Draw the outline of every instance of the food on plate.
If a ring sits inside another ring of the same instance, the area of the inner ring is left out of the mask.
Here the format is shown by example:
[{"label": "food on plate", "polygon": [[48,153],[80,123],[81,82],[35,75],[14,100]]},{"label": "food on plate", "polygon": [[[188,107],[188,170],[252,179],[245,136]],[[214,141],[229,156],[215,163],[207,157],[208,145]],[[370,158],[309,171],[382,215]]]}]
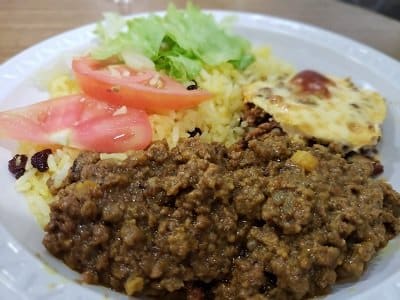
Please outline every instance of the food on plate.
[{"label": "food on plate", "polygon": [[356,151],[365,148],[376,145],[382,135],[380,127],[386,117],[386,106],[383,98],[376,92],[357,88],[350,79],[330,78],[314,71],[307,70],[294,75],[279,79],[275,82],[260,81],[252,83],[244,88],[244,98],[246,102],[252,103],[261,108],[273,117],[289,135],[298,135],[316,139],[329,143],[335,143],[348,149]]},{"label": "food on plate", "polygon": [[[186,139],[170,150],[165,142],[155,142],[147,150],[131,153],[124,159],[102,159],[98,153],[82,153],[75,161],[62,187],[57,190],[57,200],[51,204],[51,220],[45,228],[44,244],[49,251],[72,268],[82,273],[86,282],[105,285],[128,294],[156,296],[162,299],[168,295],[174,299],[191,299],[194,289],[202,300],[208,294],[217,299],[300,299],[324,293],[338,280],[361,277],[369,259],[400,231],[400,220],[396,212],[400,207],[400,196],[385,182],[371,178],[374,172],[373,162],[358,154],[347,160],[324,146],[316,144],[312,146],[295,142],[281,130],[272,129],[239,145],[229,148],[217,143],[205,143],[196,138]],[[307,153],[317,162],[311,170],[292,158],[299,152]]]},{"label": "food on plate", "polygon": [[170,6],[164,17],[155,15],[127,20],[110,13],[96,28],[99,45],[87,54],[73,58],[71,74],[57,76],[48,83],[50,95],[63,97],[22,108],[0,113],[0,132],[6,137],[24,141],[7,167],[17,179],[16,188],[27,196],[33,212],[45,232],[43,242],[48,251],[82,274],[83,282],[103,285],[130,295],[163,299],[303,299],[328,293],[336,281],[360,278],[378,251],[400,232],[400,195],[385,181],[376,177],[384,171],[374,149],[382,135],[380,128],[386,113],[386,104],[378,93],[357,88],[350,79],[342,79],[309,70],[298,72],[290,65],[274,57],[267,48],[252,49],[248,41],[232,33],[225,23],[217,23],[214,18],[189,4],[184,11]]},{"label": "food on plate", "polygon": [[114,14],[106,14],[104,21],[98,24],[96,32],[100,42],[98,47],[92,51],[92,56],[96,59],[104,60],[117,56],[123,60],[126,64],[135,69],[149,69],[154,68],[165,71],[169,76],[183,82],[189,81],[198,76],[202,68],[228,63],[242,71],[254,61],[249,42],[243,38],[228,31],[227,27],[215,22],[213,16],[204,13],[192,4],[188,4],[185,10],[178,10],[171,4],[164,16],[153,15],[126,20]]},{"label": "food on plate", "polygon": [[187,87],[156,71],[150,70],[136,70],[128,67],[115,61],[101,61],[86,57],[82,57],[73,60],[72,65],[75,75],[80,87],[84,93],[97,99],[102,100],[113,105],[123,105],[148,111],[161,111],[167,109],[174,109],[176,110],[193,107],[205,100],[210,99],[212,96],[209,92],[193,88],[188,89]]},{"label": "food on plate", "polygon": [[146,148],[150,143],[152,138],[151,127],[147,114],[143,111],[124,106],[118,107],[78,94],[40,102],[26,107],[0,112],[0,137],[32,142],[39,144],[55,144],[103,152],[123,152],[129,150]]},{"label": "food on plate", "polygon": [[26,155],[22,154],[16,154],[8,163],[8,169],[15,177],[17,179],[23,175],[24,175],[27,162],[28,158]]}]

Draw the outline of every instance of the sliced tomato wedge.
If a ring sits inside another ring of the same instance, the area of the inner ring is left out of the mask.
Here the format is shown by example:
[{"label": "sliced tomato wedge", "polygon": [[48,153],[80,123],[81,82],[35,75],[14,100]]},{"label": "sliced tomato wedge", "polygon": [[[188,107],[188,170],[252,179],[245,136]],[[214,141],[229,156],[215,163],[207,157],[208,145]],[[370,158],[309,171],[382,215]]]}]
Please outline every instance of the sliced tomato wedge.
[{"label": "sliced tomato wedge", "polygon": [[123,105],[140,109],[152,112],[168,109],[178,110],[193,107],[206,100],[211,98],[212,94],[203,90],[187,90],[185,86],[167,76],[153,70],[143,71],[136,71],[122,64],[119,65],[114,62],[109,60],[103,61],[94,60],[88,57],[82,57],[73,60],[72,67],[81,89],[88,95],[115,105]]},{"label": "sliced tomato wedge", "polygon": [[152,141],[152,129],[146,111],[131,108],[114,106],[83,95],[73,95],[40,102],[32,105],[0,113],[0,138],[28,141],[43,144],[58,144],[88,150],[102,152],[124,152],[128,150],[145,149]]}]

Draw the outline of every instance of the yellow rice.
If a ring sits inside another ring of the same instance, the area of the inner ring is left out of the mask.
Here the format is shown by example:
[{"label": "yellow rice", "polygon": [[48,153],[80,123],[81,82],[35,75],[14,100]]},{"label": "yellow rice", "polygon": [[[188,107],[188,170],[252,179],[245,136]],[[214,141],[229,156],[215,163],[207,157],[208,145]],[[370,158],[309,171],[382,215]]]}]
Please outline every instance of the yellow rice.
[{"label": "yellow rice", "polygon": [[[208,90],[214,95],[213,99],[202,103],[195,108],[179,111],[167,111],[162,114],[150,114],[150,120],[153,130],[153,140],[160,140],[165,139],[170,147],[174,147],[179,139],[189,137],[188,132],[197,127],[202,131],[201,139],[208,142],[215,141],[230,145],[237,141],[243,133],[243,128],[240,127],[240,112],[243,107],[242,94],[242,86],[256,80],[269,80],[274,81],[277,77],[294,72],[293,68],[272,56],[268,47],[254,50],[256,61],[242,73],[227,63],[216,67],[202,70],[199,77],[195,79],[201,88]],[[79,151],[64,147],[55,149],[48,159],[49,168],[48,172],[41,173],[29,165],[27,172],[16,181],[16,189],[26,195],[29,205],[39,224],[43,226],[49,221],[49,210],[48,205],[53,199],[47,184],[47,180],[52,180],[57,185],[61,184]],[[78,86],[70,74],[65,73],[51,80],[48,85],[48,91],[52,97],[63,96],[79,92]],[[43,147],[23,143],[19,151],[30,156]],[[123,160],[127,156],[123,154],[101,154],[101,159],[114,159]]]},{"label": "yellow rice", "polygon": [[[48,158],[48,162],[49,170],[46,172],[40,172],[35,168],[32,167],[29,160],[28,161],[25,174],[16,180],[16,190],[23,193],[27,198],[29,207],[41,227],[48,223],[49,219],[49,203],[54,199],[47,185],[48,180],[52,180],[55,187],[61,186],[62,183],[79,152],[78,150],[73,149],[66,147],[62,148],[53,148],[52,153]],[[35,153],[47,147],[38,145],[34,145],[22,142],[17,152],[23,153],[30,157]]]}]

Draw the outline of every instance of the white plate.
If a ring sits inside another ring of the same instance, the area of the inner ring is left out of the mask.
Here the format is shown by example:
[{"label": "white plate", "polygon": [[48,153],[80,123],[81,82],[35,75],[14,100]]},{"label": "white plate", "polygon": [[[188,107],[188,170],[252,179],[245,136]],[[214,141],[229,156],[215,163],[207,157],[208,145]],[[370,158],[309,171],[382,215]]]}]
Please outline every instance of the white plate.
[{"label": "white plate", "polygon": [[[358,84],[378,90],[386,98],[389,107],[388,116],[383,129],[383,140],[380,151],[382,161],[385,167],[385,177],[396,189],[400,190],[400,63],[364,45],[332,33],[308,25],[266,16],[244,13],[213,11],[217,19],[232,15],[238,16],[235,30],[249,39],[256,45],[265,44],[272,46],[274,54],[292,63],[299,68],[313,69],[340,76],[351,76]],[[78,274],[70,270],[47,253],[41,243],[43,233],[28,211],[25,199],[14,191],[14,180],[7,171],[7,162],[13,154],[0,144],[0,183],[2,187],[0,199],[0,299],[102,299],[106,296],[115,299],[126,299],[126,297],[103,288],[78,284],[75,280],[79,278]],[[38,70],[48,65],[63,53],[74,51],[88,47],[94,38],[92,32],[94,25],[89,25],[59,35],[29,48],[0,66],[0,110],[45,99],[47,95],[36,88],[33,79]],[[371,263],[367,272],[357,283],[337,286],[327,299],[397,299],[400,294],[400,250],[400,237],[391,242]]]}]

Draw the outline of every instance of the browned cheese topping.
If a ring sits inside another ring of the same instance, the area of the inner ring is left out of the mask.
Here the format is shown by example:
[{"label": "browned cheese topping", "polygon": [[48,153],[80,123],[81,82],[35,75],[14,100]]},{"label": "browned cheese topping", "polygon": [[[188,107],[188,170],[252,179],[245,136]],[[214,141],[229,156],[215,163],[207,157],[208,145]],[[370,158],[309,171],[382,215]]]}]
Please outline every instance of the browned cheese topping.
[{"label": "browned cheese topping", "polygon": [[273,82],[265,81],[256,81],[244,87],[243,94],[245,102],[253,104],[272,116],[280,125],[285,132],[294,137],[313,138],[328,143],[335,143],[351,150],[356,151],[375,146],[378,142],[382,134],[381,127],[386,115],[386,105],[384,99],[377,93],[370,90],[357,88],[349,78],[329,78],[315,71],[305,70],[292,77],[290,76],[279,78]]},{"label": "browned cheese topping", "polygon": [[154,143],[148,150],[131,153],[126,160],[102,159],[96,153],[83,153],[77,158],[63,187],[57,191],[56,200],[51,206],[51,220],[45,229],[44,246],[73,269],[82,273],[86,282],[104,285],[131,295],[149,295],[164,299],[276,299],[302,299],[326,293],[337,280],[360,277],[377,251],[400,231],[400,197],[387,183],[373,178],[375,162],[358,154],[345,158],[331,149],[317,144],[310,146],[300,142],[294,142],[271,122],[253,134],[249,134],[244,142],[229,148],[216,144],[207,144],[193,138],[183,141],[171,150],[162,142]]}]

